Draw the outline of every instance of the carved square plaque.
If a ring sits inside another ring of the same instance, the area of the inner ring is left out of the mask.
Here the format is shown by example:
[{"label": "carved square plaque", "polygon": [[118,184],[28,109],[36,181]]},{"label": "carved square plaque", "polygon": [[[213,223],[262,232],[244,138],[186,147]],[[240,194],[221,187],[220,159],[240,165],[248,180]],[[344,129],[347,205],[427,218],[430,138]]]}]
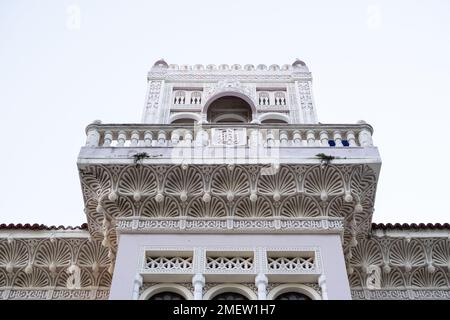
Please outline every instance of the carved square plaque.
[{"label": "carved square plaque", "polygon": [[246,145],[247,139],[246,128],[211,128],[212,138],[212,144],[215,146],[241,146]]}]

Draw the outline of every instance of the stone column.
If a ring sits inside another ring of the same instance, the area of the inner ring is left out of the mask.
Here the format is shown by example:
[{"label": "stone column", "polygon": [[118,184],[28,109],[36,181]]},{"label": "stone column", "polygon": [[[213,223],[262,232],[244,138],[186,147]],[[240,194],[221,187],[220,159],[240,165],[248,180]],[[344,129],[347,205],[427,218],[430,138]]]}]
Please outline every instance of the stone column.
[{"label": "stone column", "polygon": [[267,291],[268,279],[266,275],[262,273],[260,273],[256,276],[255,281],[255,285],[257,286],[258,292],[258,300],[267,300]]},{"label": "stone column", "polygon": [[205,278],[202,273],[198,273],[193,276],[192,283],[194,287],[194,300],[202,300],[203,298],[203,287],[205,284]]}]

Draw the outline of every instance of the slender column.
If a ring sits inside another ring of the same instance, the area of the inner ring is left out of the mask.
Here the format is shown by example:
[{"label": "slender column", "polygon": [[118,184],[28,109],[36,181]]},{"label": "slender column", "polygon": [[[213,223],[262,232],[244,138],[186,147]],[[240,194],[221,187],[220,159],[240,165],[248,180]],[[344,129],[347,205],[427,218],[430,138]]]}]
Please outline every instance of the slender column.
[{"label": "slender column", "polygon": [[319,277],[318,282],[319,286],[321,287],[322,297],[323,300],[328,300],[328,296],[326,282],[326,276],[323,274]]},{"label": "slender column", "polygon": [[256,276],[255,281],[255,285],[257,286],[258,292],[258,300],[267,300],[267,291],[268,279],[266,275],[262,273],[260,273]]},{"label": "slender column", "polygon": [[139,292],[141,285],[142,287],[143,281],[143,277],[138,273],[137,273],[134,279],[133,284],[132,300],[138,300],[139,298]]},{"label": "slender column", "polygon": [[192,283],[194,287],[194,300],[202,300],[203,298],[203,287],[205,284],[205,278],[202,273],[198,273],[193,276]]}]

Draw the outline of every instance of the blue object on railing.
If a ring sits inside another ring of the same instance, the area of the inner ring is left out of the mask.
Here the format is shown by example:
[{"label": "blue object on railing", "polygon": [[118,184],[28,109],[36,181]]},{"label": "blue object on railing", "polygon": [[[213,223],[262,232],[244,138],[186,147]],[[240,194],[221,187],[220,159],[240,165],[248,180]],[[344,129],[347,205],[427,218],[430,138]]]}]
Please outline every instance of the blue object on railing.
[{"label": "blue object on railing", "polygon": [[334,147],[336,146],[336,144],[334,140],[328,140],[329,146]]},{"label": "blue object on railing", "polygon": [[344,147],[348,147],[349,145],[349,144],[348,140],[342,140],[342,143]]}]

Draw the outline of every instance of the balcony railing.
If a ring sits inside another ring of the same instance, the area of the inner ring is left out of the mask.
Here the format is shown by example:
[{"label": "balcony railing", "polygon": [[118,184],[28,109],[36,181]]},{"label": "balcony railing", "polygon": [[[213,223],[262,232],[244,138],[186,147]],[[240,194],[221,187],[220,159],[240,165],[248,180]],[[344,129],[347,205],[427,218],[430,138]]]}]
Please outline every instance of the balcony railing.
[{"label": "balcony railing", "polygon": [[367,147],[373,146],[372,137],[373,128],[365,123],[351,124],[225,124],[180,125],[176,124],[165,125],[135,124],[103,124],[96,122],[86,128],[87,138],[86,147],[112,147],[116,148],[131,147],[184,147],[205,146],[212,147],[237,146],[292,147],[323,147],[344,148]]}]

